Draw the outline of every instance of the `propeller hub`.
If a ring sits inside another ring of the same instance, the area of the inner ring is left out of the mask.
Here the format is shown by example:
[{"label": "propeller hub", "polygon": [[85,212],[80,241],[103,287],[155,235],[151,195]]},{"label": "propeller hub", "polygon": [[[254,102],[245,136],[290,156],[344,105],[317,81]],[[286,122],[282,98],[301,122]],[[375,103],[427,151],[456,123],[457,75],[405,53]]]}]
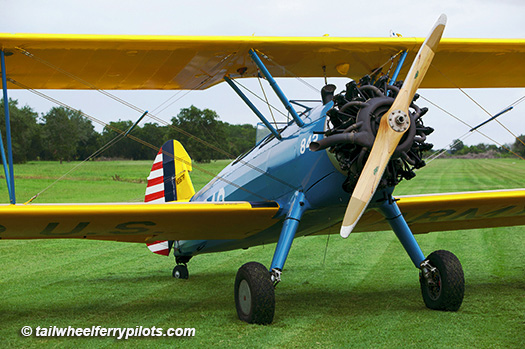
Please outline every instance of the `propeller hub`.
[{"label": "propeller hub", "polygon": [[390,126],[394,131],[399,132],[405,132],[410,126],[410,119],[407,115],[406,113],[401,110],[396,110],[391,112],[388,118],[388,122]]}]

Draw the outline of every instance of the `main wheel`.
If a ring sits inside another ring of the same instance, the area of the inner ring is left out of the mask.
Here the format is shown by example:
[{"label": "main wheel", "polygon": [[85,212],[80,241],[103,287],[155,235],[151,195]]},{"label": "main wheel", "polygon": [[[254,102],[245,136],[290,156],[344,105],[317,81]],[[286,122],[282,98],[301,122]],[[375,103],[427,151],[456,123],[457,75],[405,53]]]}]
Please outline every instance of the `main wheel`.
[{"label": "main wheel", "polygon": [[439,250],[430,254],[426,259],[435,270],[430,272],[430,280],[420,274],[420,281],[422,296],[426,306],[431,309],[449,311],[457,311],[460,307],[463,301],[465,285],[463,270],[460,262],[456,256],[449,251]]},{"label": "main wheel", "polygon": [[187,279],[189,278],[189,274],[188,269],[185,265],[177,265],[173,270],[172,274],[174,278],[183,279]]},{"label": "main wheel", "polygon": [[255,262],[250,262],[245,264],[238,270],[235,281],[235,287],[234,291],[236,308],[239,319],[248,323],[263,324],[270,324],[273,320],[275,309],[275,298],[274,287],[269,272],[262,264]]}]

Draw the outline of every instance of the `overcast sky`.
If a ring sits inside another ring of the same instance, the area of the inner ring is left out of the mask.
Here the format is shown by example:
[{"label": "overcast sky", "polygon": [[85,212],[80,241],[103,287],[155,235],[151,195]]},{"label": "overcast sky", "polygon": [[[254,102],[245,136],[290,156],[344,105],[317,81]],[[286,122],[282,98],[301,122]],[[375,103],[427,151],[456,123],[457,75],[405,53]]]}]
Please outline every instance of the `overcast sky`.
[{"label": "overcast sky", "polygon": [[[349,1],[292,0],[270,1],[181,1],[173,0],[125,1],[97,0],[81,1],[67,0],[0,0],[3,17],[0,23],[0,32],[19,33],[139,34],[172,35],[246,35],[269,36],[350,36],[387,37],[392,30],[406,37],[424,37],[442,12],[449,17],[444,37],[489,38],[525,38],[525,2],[521,0],[491,0],[391,1],[379,0],[363,2]],[[234,123],[255,123],[259,121],[224,83],[204,91],[191,92],[156,115],[167,121],[181,109],[192,105],[217,111],[223,121]],[[111,120],[136,120],[140,114],[96,92],[90,91],[61,91],[49,90],[43,92],[91,115],[107,122]],[[478,124],[489,117],[458,90],[419,90],[422,95],[472,125]],[[442,148],[468,131],[467,127],[430,105],[430,111],[425,117],[425,123],[437,129],[429,141]],[[525,95],[525,89],[486,89],[466,90],[469,94],[493,114]],[[111,91],[116,95],[146,110],[162,110],[158,106],[178,91]],[[525,134],[525,102],[500,118],[501,122],[516,134]],[[298,81],[282,81],[282,86],[289,99],[319,99],[319,94]],[[47,111],[54,105],[28,92],[11,90],[10,96],[42,113]],[[481,130],[500,143],[514,143],[513,137],[498,124],[492,122]],[[474,135],[464,140],[466,144],[493,143],[481,135]],[[335,78],[332,82],[342,88],[347,81]],[[257,81],[246,82],[252,89],[260,91]],[[323,80],[315,79],[310,82],[318,88],[322,88]],[[419,106],[428,106],[421,100]],[[261,108],[267,115],[267,108]]]}]

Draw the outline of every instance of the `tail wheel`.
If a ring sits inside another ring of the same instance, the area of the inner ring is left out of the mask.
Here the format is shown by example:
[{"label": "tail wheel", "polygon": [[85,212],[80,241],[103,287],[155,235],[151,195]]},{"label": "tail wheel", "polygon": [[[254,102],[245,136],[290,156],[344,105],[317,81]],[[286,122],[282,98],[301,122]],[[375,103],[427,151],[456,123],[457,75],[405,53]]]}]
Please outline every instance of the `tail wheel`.
[{"label": "tail wheel", "polygon": [[174,267],[172,274],[174,278],[183,279],[187,279],[189,278],[189,274],[188,269],[186,265],[178,265]]},{"label": "tail wheel", "polygon": [[430,309],[448,311],[457,311],[461,306],[464,296],[464,292],[465,286],[463,270],[460,262],[456,256],[448,251],[440,250],[434,252],[429,255],[422,265],[422,271],[420,275],[420,281],[422,296],[426,306]]},{"label": "tail wheel", "polygon": [[261,324],[270,324],[273,320],[275,309],[275,298],[274,287],[268,270],[262,264],[255,262],[250,262],[245,264],[238,270],[235,282],[235,302],[238,316],[240,320],[250,323]]}]

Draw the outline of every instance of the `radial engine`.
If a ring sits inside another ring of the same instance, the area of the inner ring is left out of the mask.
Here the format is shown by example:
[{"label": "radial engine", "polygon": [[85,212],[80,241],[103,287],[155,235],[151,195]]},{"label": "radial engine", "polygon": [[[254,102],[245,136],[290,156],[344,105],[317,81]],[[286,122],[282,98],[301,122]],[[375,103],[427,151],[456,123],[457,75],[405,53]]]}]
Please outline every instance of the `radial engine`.
[{"label": "radial engine", "polygon": [[[373,82],[369,76],[365,76],[358,83],[351,81],[346,86],[346,90],[334,95],[335,85],[327,85],[322,89],[323,103],[327,102],[332,98],[335,106],[327,112],[327,121],[324,133],[324,138],[316,142],[311,143],[310,149],[314,151],[329,148],[329,152],[334,155],[342,170],[349,173],[343,185],[344,190],[351,193],[354,189],[373,145],[381,119],[391,106],[398,93],[403,82],[398,81],[392,85],[387,84],[387,75]],[[422,117],[427,113],[428,108],[421,108],[414,103],[420,97],[416,93],[409,110],[410,126],[397,147],[390,160],[378,188],[397,185],[403,178],[409,180],[415,176],[414,170],[424,166],[423,153],[431,149],[433,145],[426,142],[427,136],[433,132],[433,128],[423,125]]]}]

